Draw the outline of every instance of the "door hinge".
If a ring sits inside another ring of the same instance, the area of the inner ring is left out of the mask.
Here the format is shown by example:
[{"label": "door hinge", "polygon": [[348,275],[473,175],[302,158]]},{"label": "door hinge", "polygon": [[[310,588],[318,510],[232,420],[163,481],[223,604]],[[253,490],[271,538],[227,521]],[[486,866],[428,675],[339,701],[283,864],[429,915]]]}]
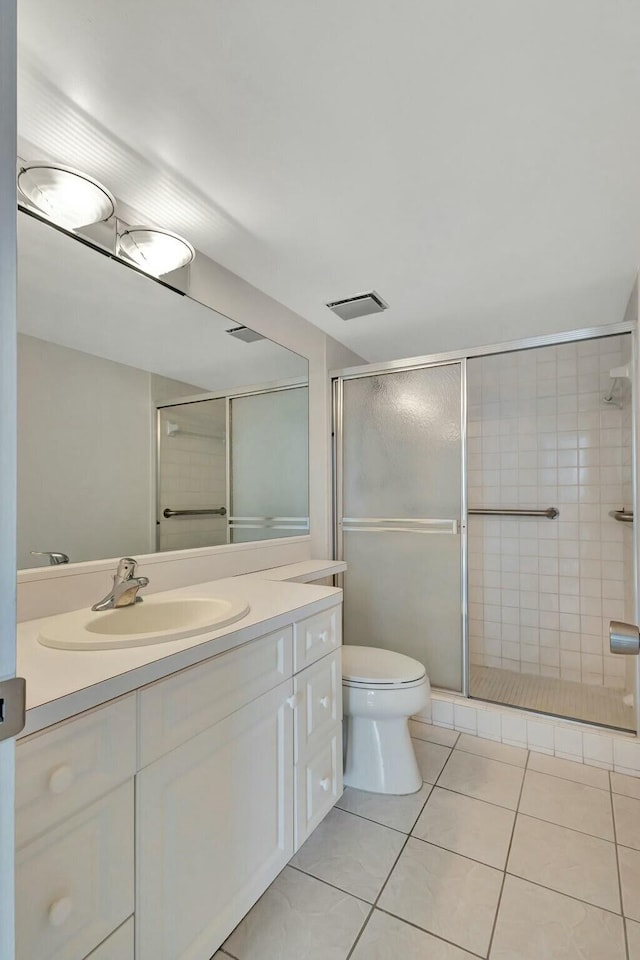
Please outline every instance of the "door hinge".
[{"label": "door hinge", "polygon": [[25,678],[16,677],[0,682],[0,741],[14,737],[25,727],[26,715],[25,709],[26,699],[25,695],[26,689]]}]

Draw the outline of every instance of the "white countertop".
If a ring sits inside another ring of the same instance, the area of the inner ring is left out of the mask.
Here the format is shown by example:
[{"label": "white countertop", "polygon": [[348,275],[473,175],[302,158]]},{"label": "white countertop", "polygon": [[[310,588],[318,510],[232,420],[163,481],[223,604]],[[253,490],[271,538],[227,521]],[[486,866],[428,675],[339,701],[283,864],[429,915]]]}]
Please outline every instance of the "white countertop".
[{"label": "white countertop", "polygon": [[343,572],[347,569],[346,561],[328,560],[307,560],[271,568],[239,576],[255,579],[256,578],[265,580],[307,583]]},{"label": "white countertop", "polygon": [[[286,581],[286,576],[273,577],[283,567],[255,574],[229,578],[163,592],[167,598],[204,597],[243,598],[250,604],[250,611],[244,619],[206,635],[152,645],[116,650],[68,651],[43,647],[37,639],[42,619],[26,621],[17,626],[18,675],[26,677],[27,719],[22,737],[192,665],[278,629],[285,625],[333,606],[342,600],[342,592],[334,588]],[[319,565],[333,563],[328,561],[308,561]],[[303,563],[286,566],[302,567]]]}]

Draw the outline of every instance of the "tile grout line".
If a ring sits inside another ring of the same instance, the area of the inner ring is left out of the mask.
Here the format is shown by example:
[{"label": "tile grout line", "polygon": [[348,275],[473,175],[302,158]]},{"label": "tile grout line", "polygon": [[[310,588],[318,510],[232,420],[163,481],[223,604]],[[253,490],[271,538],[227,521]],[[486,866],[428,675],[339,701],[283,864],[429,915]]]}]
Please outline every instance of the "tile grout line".
[{"label": "tile grout line", "polygon": [[620,911],[622,918],[626,960],[629,960],[629,947],[627,929],[627,924],[625,914],[621,875],[620,870],[619,853],[617,837],[617,832],[614,801],[614,796],[611,781],[611,774],[609,776],[611,813],[615,848],[616,864],[618,883],[618,889],[620,900]]},{"label": "tile grout line", "polygon": [[[525,764],[517,763],[488,755],[480,752],[467,749],[463,746],[456,745],[453,749],[465,754],[499,762],[508,766],[512,766],[521,769],[525,769]],[[509,748],[511,748],[511,744],[504,744],[498,741],[486,740],[486,742]],[[480,740],[484,740],[487,738],[482,738],[472,734],[466,734]],[[512,749],[521,749],[529,753],[528,748],[516,747]]]},{"label": "tile grout line", "polygon": [[[410,833],[405,836],[405,840],[386,877],[373,904],[370,912],[365,922],[351,948],[345,960],[350,960],[350,959],[357,945],[369,922],[399,860],[406,847],[411,834]],[[435,783],[431,785],[431,790],[415,822],[417,822],[428,801],[432,794],[437,782],[453,753],[454,747],[448,747],[449,753],[439,773]],[[421,770],[419,775],[423,776]],[[426,782],[423,777],[423,784]]]},{"label": "tile grout line", "polygon": [[371,902],[343,888],[336,885],[336,884],[316,876],[298,866],[288,863],[286,866],[298,872],[341,893],[368,905],[369,906],[374,906]]},{"label": "tile grout line", "polygon": [[487,958],[491,956],[497,925],[498,917],[500,910],[507,874],[507,869],[516,827],[522,795],[523,791],[531,752],[527,749],[527,755],[523,772],[523,775],[517,802],[509,844],[502,874],[502,880],[494,917],[487,953]]},{"label": "tile grout line", "polygon": [[[388,824],[381,821],[375,820],[360,813],[341,807],[336,802],[335,808],[367,821],[394,831],[406,836],[410,835],[422,813],[433,791],[435,785],[423,780],[423,786],[429,786],[431,789],[428,796],[424,800],[421,805],[420,809],[411,826],[408,832],[397,827],[393,827]],[[387,796],[383,794],[379,796]]]},{"label": "tile grout line", "polygon": [[398,854],[395,859],[371,907],[371,909],[360,931],[347,955],[346,960],[351,957],[375,910],[378,902],[392,874],[394,869],[408,842],[409,836],[407,835]]},{"label": "tile grout line", "polygon": [[436,940],[456,948],[457,950],[462,951],[479,960],[486,960],[486,958],[467,947],[463,947],[459,944],[453,941],[447,939],[432,931],[420,926],[416,922],[412,921],[393,913],[387,909],[378,906],[375,909],[379,912],[399,921],[424,934],[426,934]]}]

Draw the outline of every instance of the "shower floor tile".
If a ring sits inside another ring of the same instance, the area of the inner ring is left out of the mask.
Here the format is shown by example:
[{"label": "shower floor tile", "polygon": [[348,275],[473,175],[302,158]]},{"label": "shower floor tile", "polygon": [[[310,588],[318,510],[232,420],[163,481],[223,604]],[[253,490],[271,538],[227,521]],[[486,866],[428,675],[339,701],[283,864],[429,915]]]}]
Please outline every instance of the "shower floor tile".
[{"label": "shower floor tile", "polygon": [[623,703],[622,690],[527,674],[490,667],[472,666],[470,690],[473,697],[493,702],[626,730],[634,730],[633,709]]}]

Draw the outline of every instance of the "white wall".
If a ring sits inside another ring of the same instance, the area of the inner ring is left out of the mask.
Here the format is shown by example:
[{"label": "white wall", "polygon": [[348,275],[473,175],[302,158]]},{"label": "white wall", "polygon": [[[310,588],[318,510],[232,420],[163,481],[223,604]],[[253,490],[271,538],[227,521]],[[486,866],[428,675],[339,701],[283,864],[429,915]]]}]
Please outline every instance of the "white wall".
[{"label": "white wall", "polygon": [[29,550],[67,552],[72,562],[127,554],[148,553],[152,548],[149,529],[152,441],[149,373],[30,337],[18,335],[18,568],[36,565]]}]

